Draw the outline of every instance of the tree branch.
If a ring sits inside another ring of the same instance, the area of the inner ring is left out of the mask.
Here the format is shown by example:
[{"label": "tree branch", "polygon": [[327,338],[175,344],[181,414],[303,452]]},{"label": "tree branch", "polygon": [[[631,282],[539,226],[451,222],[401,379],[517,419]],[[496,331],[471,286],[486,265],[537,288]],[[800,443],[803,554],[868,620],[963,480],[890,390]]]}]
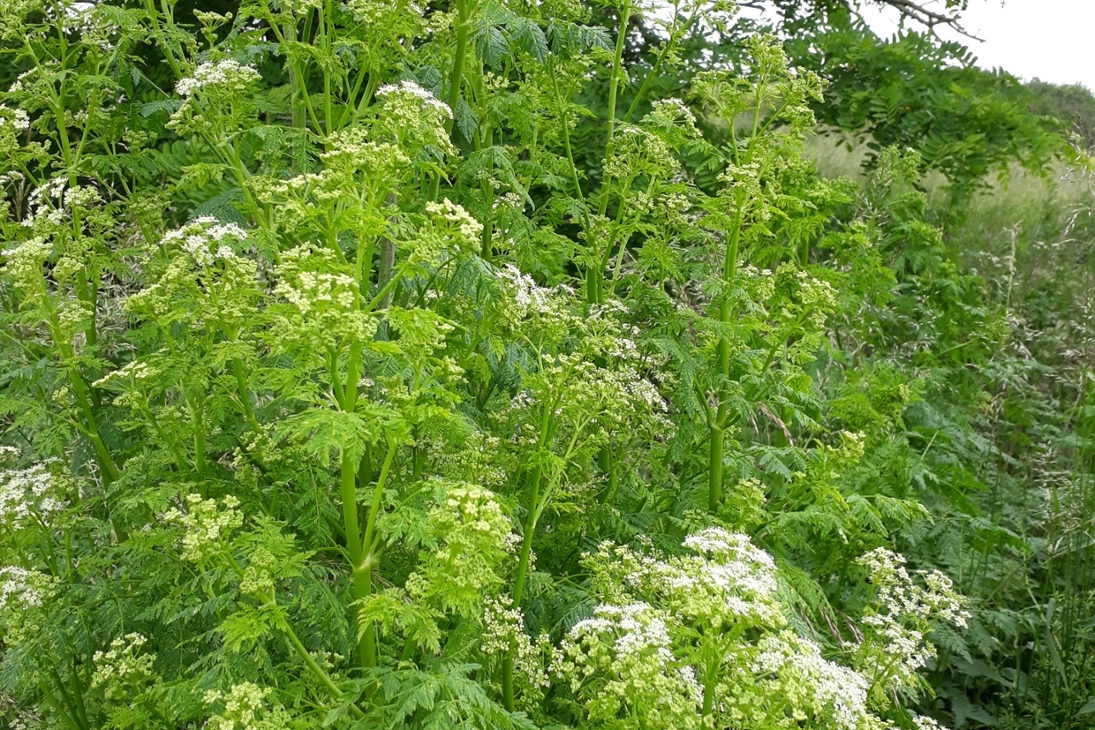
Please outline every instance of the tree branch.
[{"label": "tree branch", "polygon": [[871,0],[875,5],[892,7],[900,12],[903,18],[907,18],[927,27],[928,31],[934,35],[936,27],[941,26],[949,27],[962,35],[974,40],[982,41],[984,40],[967,31],[961,24],[959,14],[948,7],[944,12],[938,12],[925,7],[931,0],[927,3],[915,2],[911,0]]}]

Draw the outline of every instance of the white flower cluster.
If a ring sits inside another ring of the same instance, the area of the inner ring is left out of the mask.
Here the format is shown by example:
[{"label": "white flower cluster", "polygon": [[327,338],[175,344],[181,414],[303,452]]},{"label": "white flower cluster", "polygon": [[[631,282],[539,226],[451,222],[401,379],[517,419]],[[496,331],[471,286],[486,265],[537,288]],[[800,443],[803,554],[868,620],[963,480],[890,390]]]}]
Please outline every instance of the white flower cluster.
[{"label": "white flower cluster", "polygon": [[915,730],[946,730],[945,726],[944,726],[932,718],[926,716],[914,715],[913,722]]},{"label": "white flower cluster", "polygon": [[700,556],[677,556],[661,559],[636,553],[625,547],[610,548],[603,544],[599,553],[603,561],[611,553],[624,567],[626,584],[645,595],[660,596],[674,615],[687,617],[691,623],[724,630],[737,624],[779,626],[785,622],[777,600],[776,567],[770,555],[753,545],[747,536],[729,532],[719,527],[711,527],[689,536],[683,541],[683,546],[697,552]]},{"label": "white flower cluster", "polygon": [[91,187],[83,186],[68,187],[67,178],[57,177],[35,188],[28,197],[28,214],[22,222],[23,226],[29,228],[41,223],[60,225],[65,221],[66,212],[76,209],[88,209],[100,203],[102,199],[98,191]]},{"label": "white flower cluster", "polygon": [[573,625],[567,635],[567,640],[574,642],[580,641],[588,635],[601,639],[608,635],[617,653],[624,656],[652,652],[661,661],[667,663],[674,659],[670,647],[670,639],[665,619],[646,602],[637,602],[625,606],[601,605],[596,608],[593,617],[580,621]]},{"label": "white flower cluster", "polygon": [[483,618],[483,634],[481,640],[481,649],[488,656],[499,658],[509,655],[513,657],[515,670],[529,687],[539,690],[546,689],[550,683],[548,674],[544,669],[542,659],[550,655],[551,649],[547,634],[540,634],[534,642],[525,631],[523,617],[520,610],[509,606],[500,599],[488,598],[485,603]]},{"label": "white flower cluster", "polygon": [[10,86],[8,91],[13,94],[24,91],[23,82],[40,69],[38,66],[34,66],[29,69],[19,74],[14,82]]},{"label": "white flower cluster", "polygon": [[91,680],[91,687],[103,687],[106,698],[113,700],[123,700],[130,697],[133,686],[144,682],[153,676],[153,667],[155,655],[138,653],[147,641],[145,637],[137,633],[130,633],[125,636],[114,639],[106,652],[96,651],[93,658],[96,668]]},{"label": "white flower cluster", "polygon": [[440,218],[454,225],[462,238],[467,242],[475,242],[482,233],[483,225],[468,213],[462,206],[453,203],[446,197],[441,203],[431,202],[426,203],[426,211],[432,215]]},{"label": "white flower cluster", "polygon": [[17,566],[7,566],[0,569],[0,613],[10,610],[22,611],[27,609],[41,606],[50,581],[49,577],[36,571],[30,570]]},{"label": "white flower cluster", "polygon": [[230,240],[241,241],[246,240],[247,232],[235,223],[224,224],[209,215],[197,218],[178,229],[166,233],[161,240],[164,246],[176,244],[193,258],[198,265],[206,267],[218,260],[231,260],[237,258],[236,254],[229,244]]},{"label": "white flower cluster", "polygon": [[377,92],[377,97],[399,96],[416,99],[424,106],[436,110],[447,118],[452,119],[453,115],[449,106],[439,100],[430,92],[414,82],[405,80],[397,84],[389,84],[380,87]]},{"label": "white flower cluster", "polygon": [[503,284],[509,291],[512,301],[508,302],[511,318],[519,320],[531,315],[547,316],[553,319],[565,317],[565,302],[573,292],[564,285],[552,287],[543,287],[537,284],[532,277],[522,272],[514,264],[508,264],[496,271],[497,275]]},{"label": "white flower cluster", "polygon": [[64,221],[64,211],[62,206],[64,193],[67,186],[67,180],[62,177],[57,177],[35,188],[31,193],[28,199],[29,213],[22,223],[25,227],[32,227],[35,223],[44,219],[50,223],[57,225]]},{"label": "white flower cluster", "polygon": [[36,464],[26,469],[8,470],[0,470],[0,522],[19,527],[34,519],[46,524],[53,514],[61,510],[67,505],[56,497],[56,479],[44,464]]},{"label": "white flower cluster", "polygon": [[877,600],[869,606],[862,619],[866,635],[857,652],[857,661],[864,672],[874,677],[875,682],[885,686],[897,688],[913,683],[915,673],[935,656],[935,646],[925,637],[934,622],[945,621],[959,627],[966,627],[970,614],[964,609],[965,599],[954,591],[952,581],[939,571],[919,572],[925,586],[917,585],[904,567],[905,558],[884,548],[878,548],[858,558],[857,563],[869,569],[871,582],[877,589]]},{"label": "white flower cluster", "polygon": [[209,719],[204,726],[208,730],[283,730],[289,726],[291,718],[281,705],[274,705],[273,709],[268,709],[266,700],[271,690],[248,682],[239,684],[233,685],[227,695],[219,690],[210,690],[205,693],[203,699],[208,706],[223,703],[223,710]]},{"label": "white flower cluster", "polygon": [[916,671],[926,666],[928,660],[934,658],[936,654],[934,646],[926,641],[922,631],[904,626],[899,617],[889,614],[869,614],[862,618],[862,624],[872,627],[875,640],[881,640],[883,647],[879,658],[863,663],[867,666],[872,666],[880,672],[889,672],[897,683],[906,683]]},{"label": "white flower cluster", "polygon": [[593,617],[576,623],[565,636],[553,666],[553,672],[570,685],[570,689],[581,698],[592,724],[617,723],[623,715],[638,718],[637,727],[698,728],[703,691],[696,680],[695,671],[676,658],[672,650],[667,615],[643,601],[623,605],[603,604],[595,609]]},{"label": "white flower cluster", "polygon": [[518,213],[524,210],[525,204],[525,198],[520,194],[511,191],[503,194],[497,197],[492,204],[492,210],[497,210],[501,208],[508,208]]},{"label": "white flower cluster", "polygon": [[904,567],[905,557],[883,548],[878,548],[860,557],[857,562],[870,570],[872,584],[876,586],[883,612],[893,615],[908,615],[947,621],[961,628],[966,628],[970,613],[964,609],[966,599],[954,591],[952,580],[940,571],[918,571],[926,587],[917,586]]},{"label": "white flower cluster", "polygon": [[709,527],[686,537],[682,545],[696,552],[714,557],[729,556],[733,558],[758,565],[771,572],[775,571],[774,561],[767,552],[754,546],[748,536],[740,533],[732,533],[720,527]]},{"label": "white flower cluster", "polygon": [[232,59],[223,59],[215,62],[204,62],[197,67],[192,77],[184,78],[178,81],[176,85],[176,93],[185,98],[190,97],[196,92],[215,89],[233,92],[245,90],[250,84],[261,79],[260,74],[254,69],[249,66],[243,65]]},{"label": "white flower cluster", "polygon": [[29,129],[30,123],[29,116],[26,111],[20,108],[12,109],[0,103],[0,131],[9,126],[15,131],[24,131]]},{"label": "white flower cluster", "polygon": [[758,647],[760,651],[753,660],[751,670],[758,675],[775,675],[798,717],[822,714],[830,716],[835,726],[841,730],[857,730],[869,714],[867,705],[869,681],[856,671],[824,659],[818,646],[814,643],[788,632],[762,638]]},{"label": "white flower cluster", "polygon": [[187,495],[187,510],[184,514],[174,507],[163,516],[164,521],[181,524],[185,531],[181,542],[183,559],[192,562],[201,562],[223,551],[231,537],[232,532],[243,525],[243,514],[236,509],[240,502],[232,495],[225,496],[222,500],[224,509],[220,510],[217,501],[213,499],[202,499],[198,494]]},{"label": "white flower cluster", "polygon": [[697,120],[692,111],[681,99],[674,97],[654,101],[652,105],[654,112],[665,116],[669,118],[674,118],[683,121],[686,128],[692,131],[696,129]]}]

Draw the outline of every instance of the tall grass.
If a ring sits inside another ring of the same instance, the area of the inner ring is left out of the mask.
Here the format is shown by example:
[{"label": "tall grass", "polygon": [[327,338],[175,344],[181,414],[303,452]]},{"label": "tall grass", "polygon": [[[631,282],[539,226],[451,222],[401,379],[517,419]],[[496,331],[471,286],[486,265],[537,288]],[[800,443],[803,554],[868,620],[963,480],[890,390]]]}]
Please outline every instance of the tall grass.
[{"label": "tall grass", "polygon": [[[940,175],[926,175],[918,184],[929,197],[928,217],[942,228],[950,260],[960,274],[974,277],[984,308],[1006,329],[1003,347],[985,360],[974,356],[943,371],[944,379],[968,385],[928,389],[926,397],[950,401],[932,405],[957,420],[970,447],[954,451],[970,480],[941,487],[959,493],[939,519],[926,560],[947,561],[948,541],[961,540],[967,547],[958,551],[962,589],[975,598],[985,629],[985,640],[941,669],[940,700],[948,702],[956,727],[994,727],[1055,730],[1087,730],[1095,725],[1095,434],[1095,179],[1091,173],[1059,163],[1041,176],[1015,168],[972,195],[959,198]],[[823,177],[864,180],[871,151],[865,144],[833,133],[809,138],[806,148]]]}]

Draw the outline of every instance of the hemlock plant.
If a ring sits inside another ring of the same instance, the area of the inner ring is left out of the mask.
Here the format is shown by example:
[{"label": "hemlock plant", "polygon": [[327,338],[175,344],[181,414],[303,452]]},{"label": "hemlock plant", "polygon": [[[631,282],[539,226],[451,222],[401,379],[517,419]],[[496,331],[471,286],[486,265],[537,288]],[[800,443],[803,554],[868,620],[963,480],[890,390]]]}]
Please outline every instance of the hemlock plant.
[{"label": "hemlock plant", "polygon": [[[916,501],[848,493],[839,480],[893,424],[853,433],[829,429],[813,368],[833,317],[850,317],[883,294],[888,280],[868,222],[836,216],[855,197],[851,183],[820,180],[801,153],[824,82],[791,67],[773,37],[752,37],[747,66],[695,73],[686,99],[645,99],[641,80],[623,109],[627,21],[655,9],[626,0],[603,7],[617,27],[595,28],[583,3],[464,0],[422,8],[406,2],[299,0],[242,2],[233,16],[200,11],[185,19],[171,1],[120,4],[16,0],[0,6],[3,57],[22,71],[0,105],[4,394],[0,487],[0,707],[8,727],[124,728],[501,727],[913,729],[938,727],[913,710],[930,689],[920,673],[934,657],[933,631],[970,618],[945,575],[908,573],[888,546],[901,523],[925,517]],[[652,68],[674,64],[686,27],[726,23],[735,9],[723,1],[676,4]],[[601,159],[590,165],[574,155],[583,98],[594,82],[608,84]],[[844,558],[842,573],[809,558],[809,543]]]}]

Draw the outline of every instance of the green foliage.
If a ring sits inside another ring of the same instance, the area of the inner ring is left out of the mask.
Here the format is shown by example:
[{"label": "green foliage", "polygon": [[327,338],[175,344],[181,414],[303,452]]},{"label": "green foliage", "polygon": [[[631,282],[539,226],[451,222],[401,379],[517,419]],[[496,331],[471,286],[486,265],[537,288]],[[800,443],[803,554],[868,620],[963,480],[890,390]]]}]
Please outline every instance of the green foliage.
[{"label": "green foliage", "polygon": [[[727,3],[682,2],[668,19],[628,0],[602,5],[457,0],[441,8],[367,0],[255,0],[234,6],[18,1],[0,6],[0,50],[20,72],[0,105],[0,323],[0,727],[134,728],[515,727],[909,730],[1034,717],[1074,722],[1090,713],[1076,698],[1089,688],[1085,514],[1092,387],[1068,338],[1088,332],[1078,319],[1038,346],[1019,337],[1089,296],[1090,287],[1016,281],[1014,249],[1006,279],[963,262],[938,214],[918,185],[925,166],[969,183],[1012,159],[1041,166],[1050,147],[1005,98],[964,128],[927,133],[911,113],[889,129],[847,95],[857,82],[836,73],[835,98],[818,72],[796,68],[774,35],[749,34],[733,67],[690,46],[698,33],[737,33]],[[923,155],[886,147],[866,185],[822,179],[804,157],[803,140],[833,97],[882,140],[920,145]],[[866,55],[926,68],[938,50],[912,39]],[[1033,506],[1018,499],[1025,467],[1053,498]],[[636,18],[662,32],[649,54],[628,42]],[[661,73],[680,80],[679,98],[660,93]],[[1009,682],[1020,700],[986,700]],[[951,84],[934,106],[962,96]],[[920,92],[891,79],[897,97]]]}]

